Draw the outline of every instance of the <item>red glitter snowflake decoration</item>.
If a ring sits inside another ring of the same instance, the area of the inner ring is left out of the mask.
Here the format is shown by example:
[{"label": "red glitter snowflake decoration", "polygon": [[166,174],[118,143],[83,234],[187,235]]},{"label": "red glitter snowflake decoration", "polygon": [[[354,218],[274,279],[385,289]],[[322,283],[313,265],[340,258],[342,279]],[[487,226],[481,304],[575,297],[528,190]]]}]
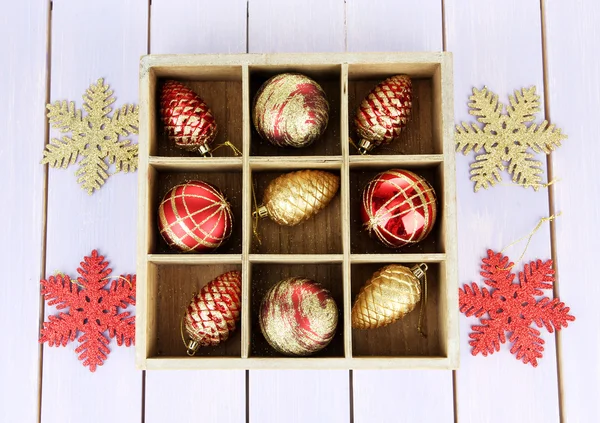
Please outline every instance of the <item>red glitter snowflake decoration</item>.
[{"label": "red glitter snowflake decoration", "polygon": [[[569,314],[569,308],[557,298],[552,299],[544,297],[537,302],[535,297],[543,295],[542,289],[551,289],[554,281],[554,272],[551,259],[545,262],[538,260],[524,266],[524,271],[519,273],[519,283],[513,283],[515,276],[511,271],[514,264],[505,256],[488,249],[488,257],[483,259],[481,276],[485,278],[484,283],[494,290],[489,290],[484,287],[480,289],[476,283],[459,288],[459,303],[460,311],[468,316],[474,315],[480,319],[482,325],[473,325],[469,344],[473,347],[472,354],[476,355],[480,353],[486,356],[500,350],[500,345],[506,342],[505,332],[509,332],[509,341],[513,343],[511,353],[516,355],[517,359],[536,367],[538,358],[542,358],[544,340],[540,336],[541,332],[530,325],[534,323],[540,328],[544,326],[550,333],[568,326],[568,321],[574,321],[575,317]],[[486,312],[489,318],[481,318]]]},{"label": "red glitter snowflake decoration", "polygon": [[[129,346],[135,343],[135,316],[131,316],[129,312],[118,313],[118,307],[125,308],[129,305],[135,305],[136,275],[121,275],[117,280],[109,281],[108,275],[113,271],[95,249],[91,256],[85,257],[77,271],[81,276],[75,282],[68,276],[60,274],[41,281],[42,293],[50,306],[55,306],[59,310],[69,308],[68,312],[48,316],[49,321],[42,324],[40,343],[46,342],[51,346],[66,346],[68,342],[74,341],[79,331],[83,333],[77,340],[81,343],[75,350],[84,366],[89,366],[89,370],[94,372],[97,366],[101,366],[110,352],[108,348],[109,340],[103,333],[107,330],[109,338],[116,338],[117,344]],[[110,282],[108,290],[102,289]]]}]

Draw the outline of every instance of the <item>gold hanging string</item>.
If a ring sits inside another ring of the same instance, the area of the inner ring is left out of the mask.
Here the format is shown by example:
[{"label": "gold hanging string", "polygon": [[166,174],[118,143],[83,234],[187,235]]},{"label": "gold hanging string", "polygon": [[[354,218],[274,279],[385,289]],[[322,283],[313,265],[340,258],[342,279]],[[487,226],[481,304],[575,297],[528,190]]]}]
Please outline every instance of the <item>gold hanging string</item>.
[{"label": "gold hanging string", "polygon": [[[122,275],[118,275],[120,276],[116,279],[119,280],[121,280],[122,279],[126,281],[132,289],[133,286],[131,281]],[[102,279],[100,280],[107,280],[111,279],[110,277],[106,277]]]},{"label": "gold hanging string", "polygon": [[497,268],[500,270],[510,270],[517,264],[522,260],[531,242],[532,238],[535,234],[542,226],[546,222],[550,222],[554,220],[558,217],[562,215],[562,212],[557,213],[557,214],[546,217],[540,219],[534,229],[524,236],[514,241],[501,250],[500,253],[503,254],[506,250],[512,246],[521,242],[527,238],[527,242],[524,249],[518,259],[511,265],[506,268],[501,269]]},{"label": "gold hanging string", "polygon": [[418,330],[422,337],[427,338],[426,323],[426,319],[428,296],[428,287],[427,274],[428,266],[423,263],[417,266],[422,273],[417,276],[420,282],[421,286],[421,302],[419,316],[418,326]]},{"label": "gold hanging string", "polygon": [[221,144],[217,145],[213,150],[212,148],[212,152],[216,151],[221,148],[226,146],[230,148],[236,156],[241,156],[242,154],[242,152],[233,144],[229,141],[226,141]]},{"label": "gold hanging string", "polygon": [[359,147],[356,144],[351,137],[348,137],[349,141],[350,145],[351,145],[358,151],[359,151]]},{"label": "gold hanging string", "polygon": [[[199,345],[197,342],[192,339],[188,342],[186,342],[183,327],[183,323],[185,316],[186,315],[183,315],[180,320],[180,330],[181,338],[183,343],[186,348],[186,351],[187,355],[191,357],[195,355],[196,352]],[[196,295],[195,293],[194,296]]]},{"label": "gold hanging string", "polygon": [[85,287],[83,284],[79,283],[77,279],[73,279],[71,278],[67,275],[60,271],[55,271],[52,276],[56,277],[60,277],[64,279],[68,276],[71,283],[72,284],[74,284],[80,287],[81,288],[85,289]]},{"label": "gold hanging string", "polygon": [[251,189],[253,198],[254,208],[254,214],[253,212],[254,221],[252,226],[253,230],[253,234],[255,238],[259,245],[259,246],[263,244],[262,243],[258,232],[258,226],[260,218],[260,216],[258,212],[259,207],[258,206],[254,185],[254,183],[251,184]]}]

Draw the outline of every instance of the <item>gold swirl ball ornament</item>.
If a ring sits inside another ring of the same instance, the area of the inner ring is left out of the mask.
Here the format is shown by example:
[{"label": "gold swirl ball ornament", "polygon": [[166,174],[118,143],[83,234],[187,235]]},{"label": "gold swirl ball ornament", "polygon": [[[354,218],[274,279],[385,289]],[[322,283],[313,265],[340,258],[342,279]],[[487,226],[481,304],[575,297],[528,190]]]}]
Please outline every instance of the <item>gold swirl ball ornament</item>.
[{"label": "gold swirl ball ornament", "polygon": [[[384,327],[402,318],[415,309],[422,297],[426,300],[426,275],[427,265],[421,264],[410,268],[396,264],[390,264],[376,271],[360,290],[351,311],[351,317],[352,327],[356,329],[372,329]],[[420,327],[422,322],[423,313],[420,319]],[[421,310],[425,309],[423,303]]]},{"label": "gold swirl ball ornament", "polygon": [[269,217],[278,224],[286,226],[294,226],[314,216],[328,205],[335,196],[339,188],[340,180],[339,176],[325,171],[317,170],[301,170],[282,175],[270,182],[264,193],[262,205],[257,208],[253,215],[263,218]]},{"label": "gold swirl ball ornament", "polygon": [[284,73],[272,77],[263,84],[254,98],[253,113],[253,123],[261,137],[276,146],[301,148],[309,145],[322,136],[328,124],[329,112],[329,105],[324,91],[319,84],[307,76],[297,73]]},{"label": "gold swirl ball ornament", "polygon": [[328,291],[319,284],[309,279],[298,277],[294,277],[279,282],[268,291],[262,301],[260,309],[259,321],[261,330],[266,340],[274,349],[283,354],[293,356],[306,356],[317,352],[326,347],[335,335],[338,319],[338,309],[335,302]]}]

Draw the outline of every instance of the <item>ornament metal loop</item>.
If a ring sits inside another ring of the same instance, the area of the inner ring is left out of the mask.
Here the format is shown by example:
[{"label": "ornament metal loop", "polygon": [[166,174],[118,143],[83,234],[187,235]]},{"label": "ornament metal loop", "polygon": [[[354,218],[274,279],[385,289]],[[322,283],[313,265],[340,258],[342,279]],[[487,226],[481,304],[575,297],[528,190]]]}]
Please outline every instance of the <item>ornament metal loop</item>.
[{"label": "ornament metal loop", "polygon": [[256,218],[256,217],[260,218],[264,218],[268,217],[268,210],[265,205],[261,205],[253,212],[252,216]]},{"label": "ornament metal loop", "polygon": [[365,155],[374,148],[374,144],[370,141],[365,139],[361,139],[359,142],[358,146],[358,150],[361,155]]},{"label": "ornament metal loop", "polygon": [[428,269],[428,267],[425,263],[421,263],[421,264],[413,266],[411,269],[412,273],[420,280],[424,278],[425,277],[425,273]]},{"label": "ornament metal loop", "polygon": [[193,340],[190,340],[187,344],[187,352],[186,350],[187,355],[191,357],[194,356],[200,346],[198,342]]},{"label": "ornament metal loop", "polygon": [[210,147],[205,144],[203,144],[198,147],[198,151],[202,156],[207,157],[213,157],[212,153],[211,152]]}]

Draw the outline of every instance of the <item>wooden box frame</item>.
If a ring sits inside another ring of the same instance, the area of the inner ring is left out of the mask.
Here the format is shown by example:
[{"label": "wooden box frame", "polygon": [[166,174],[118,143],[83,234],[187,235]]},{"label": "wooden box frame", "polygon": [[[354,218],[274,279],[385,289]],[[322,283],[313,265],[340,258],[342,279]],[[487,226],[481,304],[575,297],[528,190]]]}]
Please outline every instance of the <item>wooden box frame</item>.
[{"label": "wooden box frame", "polygon": [[[136,365],[143,369],[217,369],[318,368],[337,369],[424,368],[457,369],[459,358],[458,334],[456,225],[452,61],[450,53],[339,53],[329,54],[156,55],[142,57],[140,75],[139,195],[138,231]],[[264,291],[278,279],[298,273],[316,279],[331,290],[340,310],[339,331],[324,352],[305,358],[279,356],[264,341],[256,324],[256,308]],[[393,168],[408,168],[427,175],[437,190],[439,217],[434,230],[426,240],[408,249],[388,250],[361,232],[354,208],[363,182],[376,172]],[[322,139],[306,149],[292,150],[276,149],[258,138],[251,121],[251,103],[254,91],[268,76],[285,71],[299,71],[316,79],[325,89],[332,108],[328,130]],[[159,198],[175,183],[197,176],[219,186],[233,203],[236,228],[229,244],[213,254],[180,254],[168,252],[156,229],[156,214]],[[350,326],[350,309],[357,291],[374,270],[386,263],[422,263],[429,264],[430,297],[428,303],[429,337],[421,338],[416,330],[417,310],[389,327],[371,331],[355,331]],[[281,172],[307,168],[331,170],[341,175],[341,188],[336,201],[303,228],[283,228],[261,221],[263,244],[257,247],[252,238],[252,184],[255,177],[259,198],[262,185]],[[196,357],[187,357],[180,336],[180,320],[188,301],[199,288],[223,271],[241,269],[243,279],[241,321],[235,335],[219,347],[200,350]],[[224,147],[211,158],[199,157],[170,147],[162,131],[157,105],[157,83],[164,78],[183,80],[211,106],[221,130],[215,145],[228,139],[244,153],[240,158]],[[412,121],[398,141],[374,151],[372,155],[361,156],[349,145],[351,112],[373,85],[393,74],[409,74],[413,79],[414,99]]]}]

